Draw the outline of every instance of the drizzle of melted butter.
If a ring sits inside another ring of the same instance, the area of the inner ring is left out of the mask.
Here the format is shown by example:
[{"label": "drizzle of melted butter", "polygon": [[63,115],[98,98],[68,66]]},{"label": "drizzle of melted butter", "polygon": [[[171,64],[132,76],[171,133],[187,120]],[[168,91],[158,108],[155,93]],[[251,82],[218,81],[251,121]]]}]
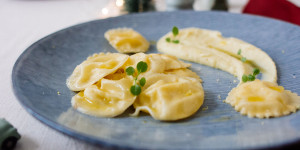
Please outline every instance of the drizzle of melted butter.
[{"label": "drizzle of melted butter", "polygon": [[284,90],[284,87],[282,86],[270,86],[269,88],[276,91],[281,92],[285,91]]},{"label": "drizzle of melted butter", "polygon": [[248,101],[253,102],[259,102],[257,101],[261,102],[265,100],[263,97],[255,96],[250,96],[252,97],[248,97]]}]

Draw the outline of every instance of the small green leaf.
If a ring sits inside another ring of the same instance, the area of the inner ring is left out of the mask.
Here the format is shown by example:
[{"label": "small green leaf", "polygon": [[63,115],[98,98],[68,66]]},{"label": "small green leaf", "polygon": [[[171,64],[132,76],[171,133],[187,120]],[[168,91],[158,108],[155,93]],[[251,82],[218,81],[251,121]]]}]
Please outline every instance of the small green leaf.
[{"label": "small green leaf", "polygon": [[130,89],[131,93],[134,95],[139,95],[141,92],[141,87],[139,85],[135,84],[136,85],[132,85]]},{"label": "small green leaf", "polygon": [[171,40],[169,36],[168,38],[166,38],[167,43],[168,42],[171,42]]},{"label": "small green leaf", "polygon": [[180,43],[179,42],[179,40],[173,40],[172,42],[176,44]]},{"label": "small green leaf", "polygon": [[242,57],[241,60],[242,62],[246,62],[247,61],[246,57]]},{"label": "small green leaf", "polygon": [[179,30],[175,25],[172,30],[174,36],[178,35],[179,31]]},{"label": "small green leaf", "polygon": [[254,76],[258,75],[260,72],[261,71],[257,68],[254,68],[253,73]]},{"label": "small green leaf", "polygon": [[239,55],[241,55],[241,49],[239,49],[237,53]]},{"label": "small green leaf", "polygon": [[137,70],[139,73],[146,72],[148,67],[147,63],[142,61],[140,61],[137,65]]},{"label": "small green leaf", "polygon": [[147,80],[143,77],[142,77],[139,82],[139,84],[143,87],[145,85],[146,81]]},{"label": "small green leaf", "polygon": [[135,71],[133,67],[132,68],[131,66],[127,68],[126,71],[127,75],[133,75]]},{"label": "small green leaf", "polygon": [[242,81],[245,82],[249,81],[248,80],[248,76],[247,75],[243,75],[242,77]]},{"label": "small green leaf", "polygon": [[254,76],[250,74],[248,76],[248,80],[250,81],[254,81],[255,80],[255,76]]}]

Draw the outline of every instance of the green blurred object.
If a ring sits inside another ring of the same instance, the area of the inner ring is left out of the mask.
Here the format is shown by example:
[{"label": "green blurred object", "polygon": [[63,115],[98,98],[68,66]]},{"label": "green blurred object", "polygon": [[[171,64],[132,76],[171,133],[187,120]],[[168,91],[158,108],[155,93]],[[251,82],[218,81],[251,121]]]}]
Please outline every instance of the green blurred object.
[{"label": "green blurred object", "polygon": [[19,133],[18,133],[16,128],[15,128],[8,122],[4,119],[1,119],[0,117],[0,150],[12,150],[15,146],[17,142],[21,137]]},{"label": "green blurred object", "polygon": [[143,12],[150,11],[154,10],[154,8],[152,0],[125,0],[125,10],[129,13]]}]

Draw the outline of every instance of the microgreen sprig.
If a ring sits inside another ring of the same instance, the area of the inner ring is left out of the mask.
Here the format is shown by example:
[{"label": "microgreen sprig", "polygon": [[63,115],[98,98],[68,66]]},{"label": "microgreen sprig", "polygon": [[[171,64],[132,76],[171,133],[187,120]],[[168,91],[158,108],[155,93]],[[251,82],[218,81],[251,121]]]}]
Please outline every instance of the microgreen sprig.
[{"label": "microgreen sprig", "polygon": [[256,74],[257,76],[260,72],[261,71],[257,68],[254,68],[253,73],[248,75],[243,75],[242,77],[242,81],[245,82],[250,81],[254,81],[256,78]]},{"label": "microgreen sprig", "polygon": [[[126,74],[128,75],[132,75],[134,78],[134,86],[133,84],[130,88],[131,93],[134,95],[139,95],[141,92],[141,87],[143,87],[146,83],[146,79],[143,77],[138,81],[138,77],[140,74],[147,71],[148,67],[147,63],[143,61],[140,61],[137,65],[137,72],[136,76],[134,76],[135,74],[135,69],[132,67],[131,66],[126,68]],[[137,84],[137,80],[138,82]]]},{"label": "microgreen sprig", "polygon": [[174,36],[174,37],[178,35],[179,31],[178,27],[174,26],[173,25],[172,32]]},{"label": "microgreen sprig", "polygon": [[[174,26],[173,25],[172,31],[174,38],[179,34],[179,30],[178,27]],[[167,36],[166,41],[170,43],[171,42],[177,44],[179,43],[179,40],[174,39],[172,40],[169,36],[168,38]]]},{"label": "microgreen sprig", "polygon": [[237,53],[237,54],[241,56],[240,60],[243,62],[246,62],[247,60],[245,56],[244,58],[241,54],[242,50],[240,48]]}]

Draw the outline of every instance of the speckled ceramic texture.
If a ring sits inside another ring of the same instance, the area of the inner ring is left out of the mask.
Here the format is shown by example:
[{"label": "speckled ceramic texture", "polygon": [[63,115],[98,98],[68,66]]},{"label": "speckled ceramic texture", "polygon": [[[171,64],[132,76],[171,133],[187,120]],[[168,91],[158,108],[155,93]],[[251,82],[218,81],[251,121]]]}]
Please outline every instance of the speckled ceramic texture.
[{"label": "speckled ceramic texture", "polygon": [[[300,76],[300,27],[291,24],[271,19],[254,16],[216,12],[201,12],[185,11],[179,12],[148,13],[129,15],[84,23],[67,28],[50,35],[38,41],[25,50],[15,64],[12,76],[13,88],[16,96],[27,111],[43,123],[70,136],[107,147],[142,149],[210,149],[223,148],[228,149],[243,148],[267,148],[280,146],[300,141],[300,111],[290,115],[278,118],[264,119],[248,118],[235,111],[230,105],[223,102],[229,91],[237,85],[236,78],[225,72],[205,66],[193,63],[191,69],[199,74],[204,81],[205,101],[203,105],[195,115],[187,119],[175,122],[159,122],[146,114],[136,118],[128,116],[130,109],[124,115],[114,118],[98,118],[86,115],[72,109],[70,100],[75,93],[69,90],[65,83],[67,78],[78,64],[94,53],[105,52],[116,52],[104,38],[104,32],[111,28],[128,27],[135,29],[151,41],[156,41],[170,30],[175,25],[180,28],[197,27],[221,31],[225,37],[236,37],[255,45],[268,53],[276,63],[278,71],[279,83],[287,89],[300,94],[299,82]],[[157,53],[155,45],[151,45],[149,53]],[[207,110],[201,108],[208,108]]]}]

